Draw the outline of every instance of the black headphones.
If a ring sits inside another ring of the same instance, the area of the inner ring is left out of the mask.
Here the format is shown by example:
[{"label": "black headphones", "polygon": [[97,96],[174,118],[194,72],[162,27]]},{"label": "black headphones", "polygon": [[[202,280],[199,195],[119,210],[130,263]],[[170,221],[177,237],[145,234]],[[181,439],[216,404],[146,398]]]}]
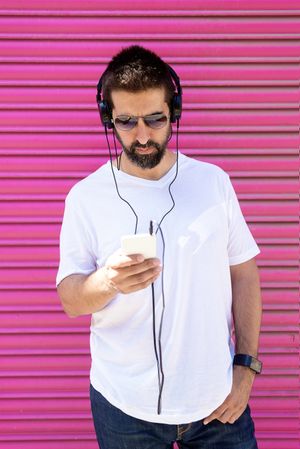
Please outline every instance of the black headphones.
[{"label": "black headphones", "polygon": [[[176,121],[180,119],[182,111],[182,89],[180,84],[180,80],[178,76],[172,67],[167,64],[166,65],[169,71],[170,75],[176,86],[177,92],[173,96],[171,103],[170,118],[171,123],[175,123]],[[96,99],[101,120],[102,124],[109,129],[114,127],[112,120],[112,112],[110,107],[107,101],[102,100],[101,96],[102,84],[103,77],[106,72],[104,72],[99,80],[97,86],[97,90]]]}]

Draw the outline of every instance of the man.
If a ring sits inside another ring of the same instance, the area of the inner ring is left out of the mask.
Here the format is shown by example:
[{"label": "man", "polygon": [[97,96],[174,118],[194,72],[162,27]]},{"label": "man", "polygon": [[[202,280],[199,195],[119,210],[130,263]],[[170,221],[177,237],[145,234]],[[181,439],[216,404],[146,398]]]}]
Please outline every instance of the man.
[{"label": "man", "polygon": [[[60,241],[61,256],[57,280],[58,292],[65,311],[71,317],[92,314],[91,331],[91,354],[92,358],[90,395],[95,428],[100,449],[171,449],[175,440],[180,448],[253,449],[258,448],[248,402],[255,374],[261,370],[257,358],[261,313],[261,301],[258,272],[254,257],[260,252],[242,215],[237,198],[228,175],[219,166],[194,160],[178,152],[174,153],[166,148],[172,134],[172,123],[177,122],[177,131],[181,112],[181,87],[174,71],[154,53],[139,46],[133,46],[123,50],[112,59],[100,81],[97,100],[105,133],[110,127],[124,150],[122,154],[73,186],[67,197]],[[140,254],[125,255],[120,248],[122,235],[149,233],[149,227],[157,242],[157,257],[146,259]],[[236,336],[235,349],[231,337],[232,313]]]}]

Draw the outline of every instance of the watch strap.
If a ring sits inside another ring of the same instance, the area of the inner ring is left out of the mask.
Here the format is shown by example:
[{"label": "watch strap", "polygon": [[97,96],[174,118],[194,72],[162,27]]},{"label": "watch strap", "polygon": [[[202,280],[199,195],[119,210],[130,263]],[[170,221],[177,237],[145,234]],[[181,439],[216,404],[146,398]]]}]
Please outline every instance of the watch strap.
[{"label": "watch strap", "polygon": [[261,372],[262,366],[262,362],[259,361],[259,360],[252,356],[247,354],[235,354],[233,361],[233,364],[236,365],[244,366],[248,367],[253,371],[258,374],[262,373]]}]

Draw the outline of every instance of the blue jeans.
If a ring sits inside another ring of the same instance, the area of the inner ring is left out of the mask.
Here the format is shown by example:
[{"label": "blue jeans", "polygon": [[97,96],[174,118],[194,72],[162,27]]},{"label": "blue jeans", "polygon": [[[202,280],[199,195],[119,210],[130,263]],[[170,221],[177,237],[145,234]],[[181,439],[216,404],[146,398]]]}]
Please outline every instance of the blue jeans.
[{"label": "blue jeans", "polygon": [[90,395],[91,405],[95,429],[99,446],[102,449],[172,449],[175,441],[180,449],[258,449],[254,433],[254,424],[250,414],[250,409],[248,405],[242,415],[232,424],[228,423],[224,424],[217,420],[212,421],[206,425],[203,424],[203,420],[177,425],[154,423],[135,418],[126,414],[111,404],[97,391],[90,385]]}]

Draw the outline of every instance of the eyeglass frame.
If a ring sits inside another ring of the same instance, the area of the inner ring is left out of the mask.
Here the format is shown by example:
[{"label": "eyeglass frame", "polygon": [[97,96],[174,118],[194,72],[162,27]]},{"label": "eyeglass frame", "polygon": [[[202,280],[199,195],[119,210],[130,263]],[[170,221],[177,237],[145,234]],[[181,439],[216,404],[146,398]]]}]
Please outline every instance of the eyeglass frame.
[{"label": "eyeglass frame", "polygon": [[[131,131],[137,126],[139,117],[140,118],[142,118],[145,125],[150,128],[155,130],[164,128],[167,124],[170,119],[170,115],[163,113],[157,113],[157,114],[137,115],[138,116],[132,115],[127,115],[125,114],[116,116],[115,118],[111,117],[111,121],[115,127],[122,131]],[[128,121],[132,118],[137,120],[133,127],[129,129],[125,130],[118,127],[115,122],[116,118],[117,119],[121,117],[128,117]],[[148,118],[155,117],[156,116],[161,116],[161,118],[165,117],[167,119],[163,126],[156,128],[150,126],[150,125],[144,120]]]}]

